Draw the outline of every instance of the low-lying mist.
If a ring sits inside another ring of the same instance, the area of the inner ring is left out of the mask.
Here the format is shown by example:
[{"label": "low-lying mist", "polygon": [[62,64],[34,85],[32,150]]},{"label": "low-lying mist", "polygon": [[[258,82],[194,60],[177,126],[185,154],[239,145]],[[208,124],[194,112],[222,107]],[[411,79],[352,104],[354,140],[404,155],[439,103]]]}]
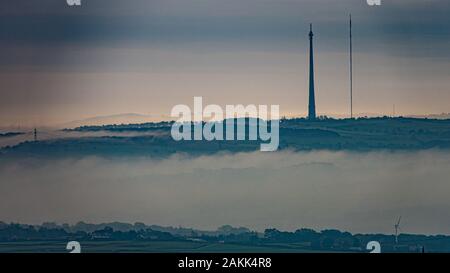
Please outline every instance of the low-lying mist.
[{"label": "low-lying mist", "polygon": [[161,160],[146,158],[128,158],[110,159],[90,157],[81,159],[47,160],[28,159],[0,160],[0,221],[36,224],[49,221],[74,223],[80,221],[99,223],[113,221],[135,222],[139,221],[152,224],[212,229],[225,224],[244,226],[261,231],[271,227],[289,230],[305,227],[320,229],[336,228],[353,232],[369,232],[392,233],[396,219],[402,214],[402,232],[431,234],[440,233],[450,234],[450,152],[437,150],[413,152],[379,152],[363,153],[319,151],[311,152],[293,152],[287,151],[272,153],[258,152],[195,157],[177,155]]}]

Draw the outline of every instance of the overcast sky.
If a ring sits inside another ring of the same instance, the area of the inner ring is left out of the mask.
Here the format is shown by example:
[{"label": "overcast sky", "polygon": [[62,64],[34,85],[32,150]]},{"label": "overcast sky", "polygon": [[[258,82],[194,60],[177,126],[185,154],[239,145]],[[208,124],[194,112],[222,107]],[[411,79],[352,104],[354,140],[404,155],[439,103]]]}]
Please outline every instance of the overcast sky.
[{"label": "overcast sky", "polygon": [[35,126],[55,124],[96,116],[123,113],[137,113],[167,116],[174,105],[182,103],[192,105],[193,96],[204,96],[204,103],[227,104],[279,104],[283,115],[305,115],[307,111],[307,83],[308,24],[313,22],[315,34],[317,110],[320,114],[348,114],[348,14],[352,13],[354,21],[355,76],[355,112],[391,114],[394,103],[398,114],[420,114],[450,112],[450,18],[450,2],[446,0],[384,0],[381,7],[369,7],[364,0],[229,0],[225,1],[167,0],[82,0],[82,7],[68,7],[64,0],[0,0],[0,126],[10,125]]}]

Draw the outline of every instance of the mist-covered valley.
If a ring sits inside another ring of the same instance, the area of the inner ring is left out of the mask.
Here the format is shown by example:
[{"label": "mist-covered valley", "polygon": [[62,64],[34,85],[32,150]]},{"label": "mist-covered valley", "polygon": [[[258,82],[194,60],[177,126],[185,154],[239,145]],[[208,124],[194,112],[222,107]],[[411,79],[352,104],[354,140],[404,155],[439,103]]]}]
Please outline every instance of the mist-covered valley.
[{"label": "mist-covered valley", "polygon": [[294,230],[301,227],[309,227],[317,229],[334,228],[356,232],[392,233],[395,220],[402,214],[404,233],[449,234],[450,218],[445,217],[450,209],[448,194],[450,190],[450,153],[444,150],[351,152],[347,151],[294,151],[287,150],[276,152],[245,152],[195,156],[183,154],[175,154],[166,158],[138,157],[124,157],[108,158],[95,156],[71,158],[0,158],[0,217],[3,221],[36,224],[49,221],[74,223],[80,221],[97,223],[115,221],[191,227],[212,230],[224,224],[247,227],[260,231],[270,227],[288,230]]}]

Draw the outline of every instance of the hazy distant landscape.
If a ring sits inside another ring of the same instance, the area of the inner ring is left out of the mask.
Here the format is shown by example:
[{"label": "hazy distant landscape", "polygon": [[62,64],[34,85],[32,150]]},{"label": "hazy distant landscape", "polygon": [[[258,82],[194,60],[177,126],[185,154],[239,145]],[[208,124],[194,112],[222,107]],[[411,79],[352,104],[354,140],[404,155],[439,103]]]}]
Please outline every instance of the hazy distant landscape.
[{"label": "hazy distant landscape", "polygon": [[[45,157],[50,156],[74,157],[79,156],[140,156],[165,157],[178,153],[185,153],[195,155],[213,154],[219,152],[248,152],[258,150],[260,142],[254,141],[198,141],[178,142],[173,140],[170,134],[172,121],[155,123],[91,126],[78,127],[50,133],[57,136],[46,139],[47,132],[43,132],[44,139],[38,142],[30,141],[24,141],[19,144],[0,149],[0,157],[29,156]],[[309,121],[305,119],[290,119],[282,120],[280,124],[280,150],[306,151],[311,150],[353,151],[398,150],[450,149],[450,120],[406,118],[386,118],[332,119],[325,119],[314,121]],[[32,134],[27,137],[32,141]]]},{"label": "hazy distant landscape", "polygon": [[259,152],[259,144],[255,141],[193,142],[174,142],[170,135],[170,122],[121,125],[87,126],[63,130],[58,133],[72,135],[25,142],[0,149],[0,213],[2,221],[37,224],[50,221],[75,223],[80,220],[94,222],[120,221],[127,222],[140,221],[168,226],[181,226],[212,230],[222,225],[245,226],[260,233],[270,227],[292,231],[301,228],[312,228],[318,230],[334,228],[355,233],[377,233],[392,234],[394,221],[403,215],[403,232],[413,234],[449,234],[450,221],[445,216],[450,207],[447,194],[450,190],[448,182],[450,159],[450,120],[400,118],[362,118],[354,120],[321,119],[313,122],[302,119],[281,120],[280,128],[280,150],[272,153]]},{"label": "hazy distant landscape", "polygon": [[[449,111],[450,61],[450,0],[394,0],[376,6],[360,0],[249,0],[203,1],[192,0],[104,1],[83,1],[78,7],[64,1],[38,1],[16,0],[0,8],[0,216],[0,252],[67,252],[64,245],[71,240],[81,241],[83,252],[367,252],[366,245],[372,239],[381,243],[383,252],[450,252],[450,115]],[[223,126],[229,116],[246,123],[245,134],[266,122],[250,125],[255,117],[264,117],[266,105],[271,117],[280,122],[278,150],[262,153],[261,133],[252,140],[176,141],[171,132],[176,118],[191,126],[190,117],[202,122],[216,120]],[[239,106],[228,113],[228,106]]]},{"label": "hazy distant landscape", "polygon": [[269,228],[260,233],[243,227],[237,228],[227,225],[221,227],[213,231],[197,230],[189,228],[176,227],[165,227],[154,225],[149,226],[142,223],[133,224],[117,222],[98,224],[91,224],[80,222],[74,225],[65,224],[45,223],[39,225],[7,224],[0,222],[0,252],[17,252],[21,253],[34,252],[50,253],[55,252],[67,252],[66,247],[67,242],[75,240],[81,243],[83,252],[89,253],[102,252],[116,252],[149,253],[153,252],[202,253],[266,253],[339,252],[353,252],[366,253],[371,250],[366,248],[367,243],[374,240],[380,242],[383,252],[419,253],[424,252],[432,253],[449,251],[450,236],[429,236],[409,234],[400,234],[397,243],[394,235],[370,234],[353,234],[333,229],[319,231],[303,228],[290,232]]}]

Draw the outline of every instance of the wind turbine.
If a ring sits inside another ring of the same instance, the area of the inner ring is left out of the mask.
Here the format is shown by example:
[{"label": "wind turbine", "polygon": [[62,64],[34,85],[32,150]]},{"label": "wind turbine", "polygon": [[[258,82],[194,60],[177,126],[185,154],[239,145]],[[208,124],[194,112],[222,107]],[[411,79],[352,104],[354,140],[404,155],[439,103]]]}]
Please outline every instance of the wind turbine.
[{"label": "wind turbine", "polygon": [[397,245],[398,243],[398,232],[400,228],[400,226],[401,216],[400,216],[396,224],[394,225],[395,229],[395,241]]}]

